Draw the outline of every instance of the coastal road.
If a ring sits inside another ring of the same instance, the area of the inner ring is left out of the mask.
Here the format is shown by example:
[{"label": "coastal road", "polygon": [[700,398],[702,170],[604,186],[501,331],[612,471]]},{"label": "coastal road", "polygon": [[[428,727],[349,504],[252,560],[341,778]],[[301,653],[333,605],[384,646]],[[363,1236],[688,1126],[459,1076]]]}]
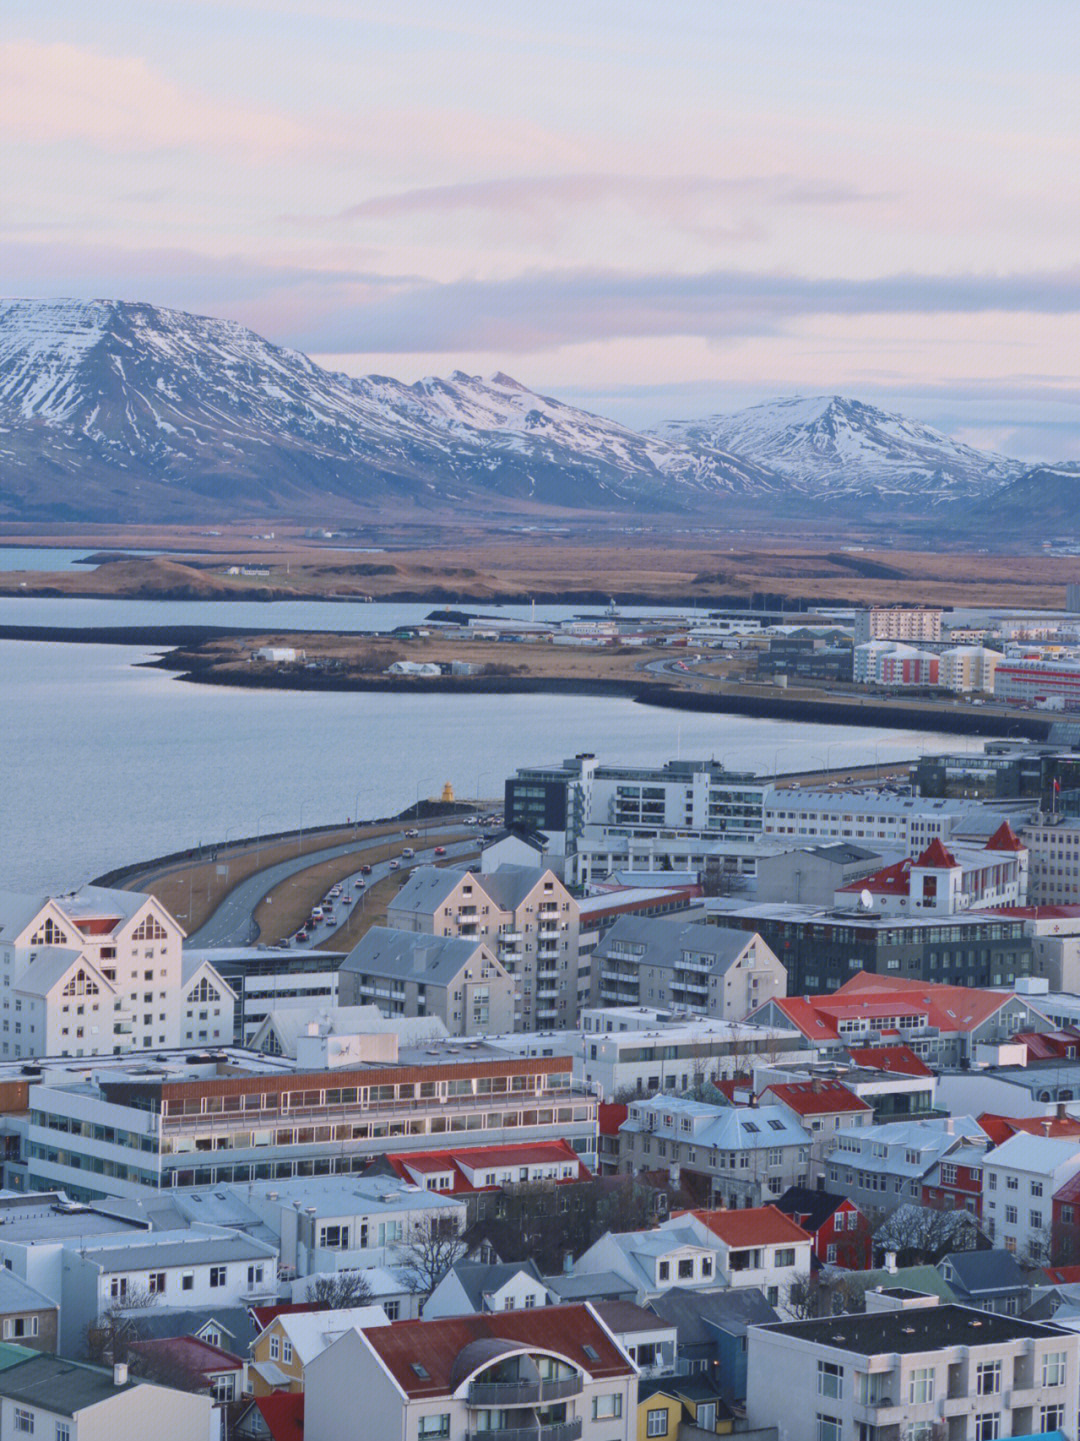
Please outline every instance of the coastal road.
[{"label": "coastal road", "polygon": [[[192,948],[251,945],[258,938],[254,913],[262,899],[278,885],[297,874],[325,861],[353,854],[358,857],[358,865],[363,862],[364,855],[406,839],[406,830],[416,828],[403,826],[401,830],[363,843],[349,842],[315,852],[310,852],[275,864],[257,872],[235,887],[200,928],[185,943]],[[475,845],[476,828],[439,820],[438,829],[444,835],[460,834],[463,839],[471,836]],[[429,853],[417,858],[425,863],[431,858]]]}]

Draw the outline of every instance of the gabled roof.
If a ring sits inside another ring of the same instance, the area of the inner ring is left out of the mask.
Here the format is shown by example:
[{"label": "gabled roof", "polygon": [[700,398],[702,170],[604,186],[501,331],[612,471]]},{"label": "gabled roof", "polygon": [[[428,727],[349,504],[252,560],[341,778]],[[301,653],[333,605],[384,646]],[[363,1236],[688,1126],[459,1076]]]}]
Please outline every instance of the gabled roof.
[{"label": "gabled roof", "polygon": [[559,891],[563,889],[562,884],[548,867],[532,867],[502,864],[495,870],[476,877],[491,900],[503,910],[516,910],[546,875],[558,882]]},{"label": "gabled roof", "polygon": [[58,1310],[58,1303],[16,1275],[13,1270],[0,1266],[0,1314],[41,1310]]},{"label": "gabled roof", "polygon": [[1075,1163],[1075,1169],[1080,1172],[1080,1146],[1074,1138],[1066,1137],[1057,1138],[1031,1134],[1019,1131],[995,1148],[987,1157],[984,1165],[1002,1165],[1018,1170],[1025,1170],[1048,1175],[1059,1167]]},{"label": "gabled roof", "polygon": [[708,1345],[715,1339],[710,1326],[733,1335],[744,1335],[749,1325],[767,1324],[779,1319],[776,1311],[766,1300],[760,1288],[749,1287],[720,1292],[701,1292],[679,1287],[672,1287],[653,1300],[651,1305],[660,1317],[677,1326],[679,1347]]},{"label": "gabled roof", "polygon": [[385,1312],[378,1304],[348,1308],[278,1312],[269,1324],[277,1324],[292,1343],[295,1352],[304,1367],[348,1330],[373,1330],[390,1325]]},{"label": "gabled roof", "polygon": [[812,1241],[812,1236],[774,1204],[734,1210],[721,1209],[682,1211],[675,1211],[667,1225],[672,1225],[681,1218],[692,1216],[731,1249],[769,1245],[786,1245]]},{"label": "gabled roof", "polygon": [[901,1044],[894,1046],[866,1047],[848,1047],[848,1053],[854,1064],[862,1068],[878,1070],[894,1074],[921,1077],[932,1077],[935,1073],[909,1046]]},{"label": "gabled roof", "polygon": [[267,1426],[271,1441],[305,1441],[303,1421],[305,1396],[303,1392],[293,1393],[281,1391],[256,1399],[254,1403]]},{"label": "gabled roof", "polygon": [[183,1336],[131,1341],[128,1348],[152,1367],[158,1365],[167,1366],[193,1378],[208,1378],[220,1373],[244,1368],[244,1358],[193,1336]]},{"label": "gabled roof", "polygon": [[[405,1321],[364,1332],[365,1339],[409,1399],[447,1396],[466,1376],[460,1363],[463,1351],[480,1343],[502,1343],[499,1350],[522,1348],[551,1352],[564,1357],[596,1379],[636,1375],[635,1369],[588,1305],[571,1305],[431,1320]],[[477,1365],[482,1365],[485,1358],[476,1350]]]},{"label": "gabled roof", "polygon": [[771,1095],[801,1116],[825,1114],[858,1113],[870,1112],[873,1107],[856,1095],[841,1081],[833,1079],[816,1079],[812,1081],[771,1084],[763,1094]]},{"label": "gabled roof", "polygon": [[709,970],[714,974],[723,974],[738,960],[757,934],[751,930],[739,930],[692,922],[680,922],[674,919],[627,915],[621,917],[606,934],[598,946],[598,953],[608,954],[619,942],[643,947],[641,954],[629,957],[635,965],[676,969],[683,965],[682,955],[685,950],[706,958]]},{"label": "gabled roof", "polygon": [[103,994],[112,994],[114,990],[90,961],[81,960],[82,952],[77,949],[57,947],[43,947],[34,951],[35,959],[28,965],[16,982],[15,989],[22,992],[45,996],[64,978],[76,963],[82,964],[100,986]]},{"label": "gabled roof", "polygon": [[909,896],[912,861],[907,858],[882,868],[869,876],[857,879],[837,888],[840,893],[856,893],[865,890],[872,894]]},{"label": "gabled roof", "polygon": [[1080,1137],[1080,1119],[1054,1116],[1008,1117],[990,1113],[984,1113],[977,1118],[979,1126],[989,1135],[993,1144],[999,1146],[1011,1137],[1020,1133],[1039,1136],[1048,1135],[1053,1138]]},{"label": "gabled roof", "polygon": [[484,959],[494,966],[499,966],[493,954],[479,938],[440,936],[373,925],[341,963],[340,970],[445,986],[451,984],[481,950],[484,954]]},{"label": "gabled roof", "polygon": [[521,1273],[543,1286],[542,1277],[534,1261],[530,1258],[520,1262],[486,1264],[478,1262],[459,1261],[450,1272],[459,1282],[475,1312],[484,1311],[484,1297],[498,1291]]},{"label": "gabled roof", "polygon": [[1013,1253],[1003,1249],[960,1251],[950,1253],[941,1260],[938,1267],[959,1297],[965,1295],[975,1298],[1011,1289],[1020,1290],[1026,1286],[1024,1275]]},{"label": "gabled roof", "polygon": [[775,1203],[777,1209],[790,1216],[807,1232],[815,1234],[848,1199],[844,1196],[807,1187],[792,1186],[779,1197]]},{"label": "gabled roof", "polygon": [[576,1164],[576,1176],[566,1181],[558,1178],[558,1184],[571,1184],[590,1179],[591,1174],[567,1140],[549,1140],[446,1150],[390,1153],[377,1158],[378,1162],[388,1164],[396,1175],[408,1182],[413,1182],[416,1175],[452,1173],[453,1181],[449,1195],[495,1189],[496,1185],[474,1184],[465,1174],[462,1167],[472,1170],[480,1168],[498,1169],[509,1166],[543,1165],[572,1162]]}]

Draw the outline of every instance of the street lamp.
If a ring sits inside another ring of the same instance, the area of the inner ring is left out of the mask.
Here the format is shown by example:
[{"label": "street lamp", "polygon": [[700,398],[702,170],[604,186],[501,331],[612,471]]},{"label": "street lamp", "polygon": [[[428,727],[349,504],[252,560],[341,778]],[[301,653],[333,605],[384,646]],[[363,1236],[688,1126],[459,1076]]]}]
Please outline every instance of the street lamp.
[{"label": "street lamp", "polygon": [[419,808],[420,800],[420,791],[423,786],[431,783],[433,778],[429,777],[417,781],[416,792],[416,797],[414,809],[414,817],[418,825],[420,820]]},{"label": "street lamp", "polygon": [[304,811],[306,804],[313,803],[310,798],[305,798],[300,805],[299,820],[298,855],[302,853],[302,845],[304,824],[303,823]]},{"label": "street lamp", "polygon": [[262,831],[262,824],[265,819],[275,816],[278,813],[262,813],[257,817],[256,836],[256,868],[258,868],[258,863],[261,851]]}]

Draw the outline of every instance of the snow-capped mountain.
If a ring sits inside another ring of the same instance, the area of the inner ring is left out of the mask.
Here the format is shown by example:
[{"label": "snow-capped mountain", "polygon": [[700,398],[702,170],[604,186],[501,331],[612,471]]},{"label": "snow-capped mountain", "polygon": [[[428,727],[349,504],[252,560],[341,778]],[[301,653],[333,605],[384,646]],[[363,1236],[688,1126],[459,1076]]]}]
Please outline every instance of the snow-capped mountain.
[{"label": "snow-capped mountain", "polygon": [[770,483],[768,474],[717,449],[706,456],[675,441],[648,436],[531,391],[502,373],[487,381],[459,373],[410,385],[385,377],[354,378],[324,370],[299,352],[273,345],[237,323],[121,301],[0,300],[0,515],[35,519],[179,521],[242,514],[323,514],[328,499],[361,506],[481,506],[491,498],[579,509],[683,510],[712,495],[752,493]]},{"label": "snow-capped mountain", "polygon": [[713,445],[745,457],[776,474],[796,494],[813,500],[870,497],[917,500],[922,504],[987,495],[1022,473],[1023,464],[964,445],[921,423],[846,397],[784,398],[699,421],[671,421],[657,432],[658,438],[687,446],[705,455]]},{"label": "snow-capped mountain", "polygon": [[1080,461],[1051,465],[1036,465],[1026,469],[1013,481],[995,492],[976,508],[976,518],[982,525],[1024,532],[1037,530],[1045,537],[1076,534],[1077,518],[1080,513]]}]

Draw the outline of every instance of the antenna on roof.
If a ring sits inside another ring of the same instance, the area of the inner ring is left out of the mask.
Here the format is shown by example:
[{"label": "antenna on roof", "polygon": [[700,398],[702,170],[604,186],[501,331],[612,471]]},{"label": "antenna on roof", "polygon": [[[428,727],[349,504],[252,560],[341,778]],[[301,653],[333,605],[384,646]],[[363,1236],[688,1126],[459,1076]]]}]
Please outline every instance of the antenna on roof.
[{"label": "antenna on roof", "polygon": [[873,910],[873,898],[871,893],[868,889],[863,888],[860,894],[859,902],[862,909],[869,910]]}]

